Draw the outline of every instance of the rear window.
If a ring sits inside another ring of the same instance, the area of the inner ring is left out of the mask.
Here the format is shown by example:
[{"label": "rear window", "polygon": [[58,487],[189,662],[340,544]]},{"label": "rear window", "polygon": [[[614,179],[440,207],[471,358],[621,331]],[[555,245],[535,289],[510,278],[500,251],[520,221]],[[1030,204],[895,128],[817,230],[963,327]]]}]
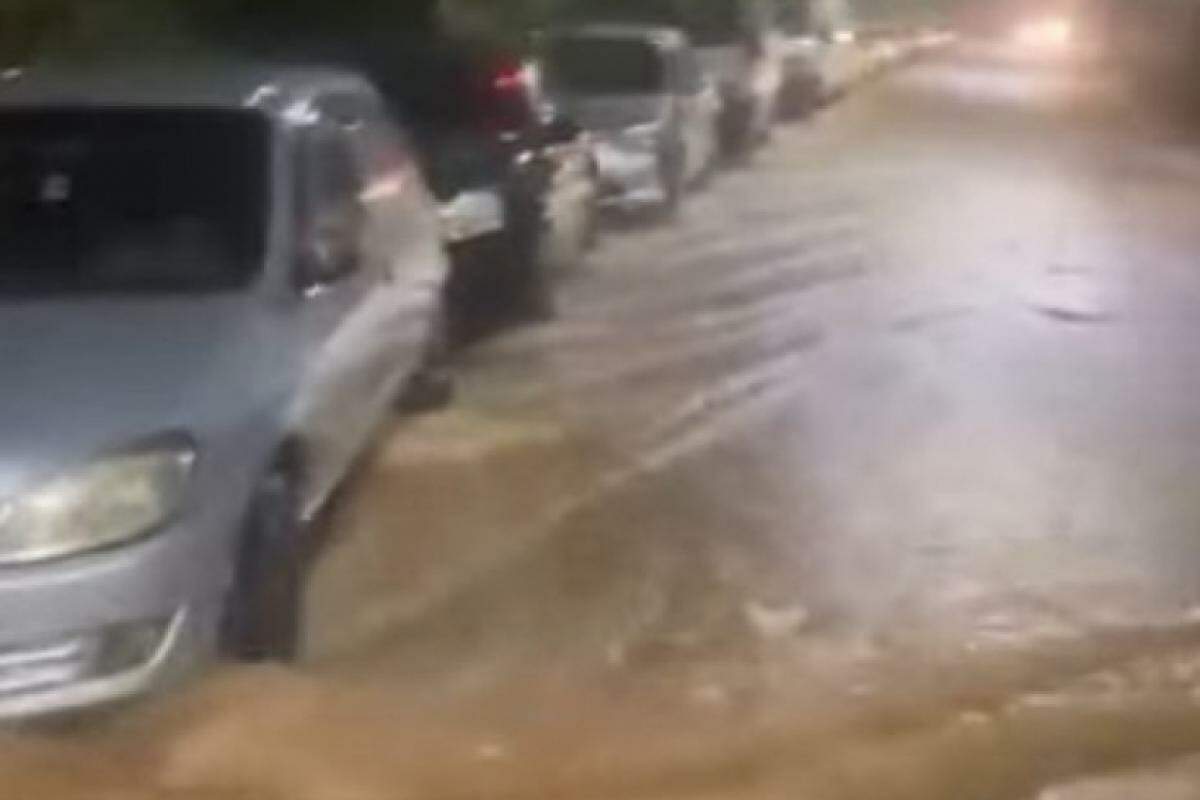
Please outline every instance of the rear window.
[{"label": "rear window", "polygon": [[630,39],[607,39],[596,37],[559,37],[549,44],[547,55],[547,79],[557,88],[585,94],[632,94],[658,91],[663,87],[665,74],[663,57],[657,48],[646,42]]},{"label": "rear window", "polygon": [[79,109],[0,112],[0,293],[73,293],[138,291],[203,292],[246,286],[261,266],[265,244],[270,165],[270,122],[252,111],[204,110]]},{"label": "rear window", "polygon": [[748,26],[747,12],[739,0],[708,0],[708,2],[694,3],[687,4],[682,13],[682,23],[696,46],[726,46],[738,43],[743,40]]},{"label": "rear window", "polygon": [[422,134],[450,129],[496,133],[521,130],[533,124],[533,105],[529,86],[525,81],[521,63],[517,59],[491,54],[478,54],[448,47],[429,50],[410,50],[372,65],[371,71],[388,101],[401,111],[409,125]]}]

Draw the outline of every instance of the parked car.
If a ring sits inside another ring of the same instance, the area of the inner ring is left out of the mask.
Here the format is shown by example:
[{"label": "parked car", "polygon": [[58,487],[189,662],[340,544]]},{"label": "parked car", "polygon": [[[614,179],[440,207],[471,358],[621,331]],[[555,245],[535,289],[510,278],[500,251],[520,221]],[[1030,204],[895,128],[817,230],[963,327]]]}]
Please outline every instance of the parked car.
[{"label": "parked car", "polygon": [[486,42],[444,39],[436,42],[395,42],[358,59],[411,128],[429,182],[438,200],[445,242],[453,262],[450,299],[457,315],[491,312],[499,306],[536,319],[553,315],[555,278],[581,261],[596,235],[598,183],[591,143],[582,128],[544,102],[532,69],[519,58]]},{"label": "parked car", "polygon": [[781,32],[781,42],[783,79],[779,94],[778,111],[779,117],[786,120],[800,118],[823,100],[824,82],[821,58],[824,49],[814,30],[813,23],[814,14],[812,0],[780,0],[778,7],[778,19]]},{"label": "parked car", "polygon": [[702,3],[680,3],[680,26],[687,32],[696,48],[702,67],[717,79],[722,101],[722,137],[725,150],[734,155],[746,153],[768,139],[777,114],[777,106],[784,77],[782,37],[776,21],[776,11],[772,0],[708,0]]},{"label": "parked car", "polygon": [[863,29],[857,34],[864,53],[866,77],[878,76],[901,62],[905,56],[905,40],[902,33],[897,28],[884,25],[875,25]]},{"label": "parked car", "polygon": [[955,33],[947,29],[935,26],[924,26],[915,35],[915,49],[922,54],[935,52],[953,44],[957,38]]},{"label": "parked car", "polygon": [[541,70],[548,96],[571,117],[579,122],[593,134],[603,202],[628,207],[655,205],[671,213],[678,209],[687,188],[703,181],[716,167],[719,156],[718,120],[721,106],[714,81],[703,73],[696,54],[685,36],[679,29],[652,26],[595,24],[555,29],[542,38]]},{"label": "parked car", "polygon": [[207,65],[193,73],[175,64],[170,70],[127,67],[52,74],[35,69],[0,83],[0,306],[5,384],[0,410],[0,717],[12,718],[88,707],[157,689],[221,653],[248,659],[289,658],[298,650],[308,522],[314,519],[435,348],[448,265],[440,244],[436,212],[411,154],[369,82],[344,71]]},{"label": "parked car", "polygon": [[855,22],[849,4],[844,0],[796,0],[811,3],[808,15],[809,23],[812,33],[816,38],[816,50],[815,59],[819,76],[819,94],[821,102],[829,102],[842,96],[867,74],[867,61],[857,35]]},{"label": "parked car", "polygon": [[590,0],[559,0],[558,20],[569,20],[577,24],[602,22],[669,26],[682,30],[695,48],[702,70],[715,79],[721,103],[720,126],[722,150],[730,156],[742,156],[751,152],[769,137],[776,114],[776,106],[782,79],[782,56],[780,31],[776,19],[776,0],[605,0],[604,4]]}]

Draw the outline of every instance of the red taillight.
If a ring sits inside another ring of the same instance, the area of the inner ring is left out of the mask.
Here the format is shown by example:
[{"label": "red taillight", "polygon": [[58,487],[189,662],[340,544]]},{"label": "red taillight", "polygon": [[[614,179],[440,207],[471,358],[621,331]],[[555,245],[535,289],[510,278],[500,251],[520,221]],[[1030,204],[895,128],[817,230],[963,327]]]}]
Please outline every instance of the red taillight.
[{"label": "red taillight", "polygon": [[505,134],[522,129],[527,125],[530,105],[529,96],[531,85],[528,72],[520,62],[504,62],[491,72],[487,91],[488,95],[483,104],[484,113],[481,122],[482,129],[490,134]]},{"label": "red taillight", "polygon": [[511,91],[525,88],[526,84],[526,78],[524,69],[518,65],[514,67],[507,67],[501,70],[493,77],[492,88],[498,91]]}]

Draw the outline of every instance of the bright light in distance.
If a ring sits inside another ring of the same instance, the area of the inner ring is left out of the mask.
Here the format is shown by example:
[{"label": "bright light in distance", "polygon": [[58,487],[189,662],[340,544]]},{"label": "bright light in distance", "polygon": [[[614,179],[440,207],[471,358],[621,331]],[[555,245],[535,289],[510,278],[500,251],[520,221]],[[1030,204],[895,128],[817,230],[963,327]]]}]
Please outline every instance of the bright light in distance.
[{"label": "bright light in distance", "polygon": [[1032,49],[1047,50],[1062,50],[1072,43],[1073,31],[1071,23],[1066,19],[1054,17],[1024,23],[1017,29],[1015,37],[1017,42],[1021,45]]}]

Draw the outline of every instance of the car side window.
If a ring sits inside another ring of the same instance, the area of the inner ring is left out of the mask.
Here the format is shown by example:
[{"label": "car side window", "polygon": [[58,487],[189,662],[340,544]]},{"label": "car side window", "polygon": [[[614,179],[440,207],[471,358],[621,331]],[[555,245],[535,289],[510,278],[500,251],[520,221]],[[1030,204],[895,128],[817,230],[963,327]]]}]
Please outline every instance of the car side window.
[{"label": "car side window", "polygon": [[365,119],[365,123],[357,132],[355,140],[363,171],[369,180],[391,175],[407,164],[409,149],[403,135],[381,105],[373,109]]},{"label": "car side window", "polygon": [[350,137],[353,132],[343,125],[324,118],[302,132],[297,152],[297,180],[298,280],[305,287],[332,283],[354,272],[359,266],[366,219],[365,209],[361,201],[363,182]]},{"label": "car side window", "polygon": [[372,183],[382,177],[391,175],[405,163],[408,150],[403,137],[391,119],[381,99],[367,94],[334,94],[323,99],[320,105],[322,116],[329,124],[341,128],[362,190],[369,190]]},{"label": "car side window", "polygon": [[341,210],[356,204],[362,183],[359,169],[348,131],[339,125],[323,120],[304,132],[300,153],[301,195],[301,209],[307,219],[311,221],[330,211]]},{"label": "car side window", "polygon": [[318,98],[314,103],[314,109],[324,123],[350,130],[354,130],[361,126],[366,114],[365,104],[357,94],[349,92],[332,92]]}]

